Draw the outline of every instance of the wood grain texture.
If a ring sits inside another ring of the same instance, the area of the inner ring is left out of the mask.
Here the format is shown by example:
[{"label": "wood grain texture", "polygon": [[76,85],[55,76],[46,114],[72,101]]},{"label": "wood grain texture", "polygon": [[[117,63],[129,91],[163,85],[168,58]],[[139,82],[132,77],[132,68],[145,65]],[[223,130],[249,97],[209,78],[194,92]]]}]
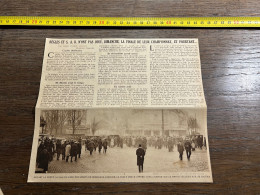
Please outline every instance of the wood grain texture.
[{"label": "wood grain texture", "polygon": [[[256,29],[158,29],[105,28],[59,28],[0,28],[0,150],[0,186],[5,194],[98,194],[109,193],[128,194],[133,193],[142,194],[260,194],[260,188],[260,83],[260,31]],[[34,109],[38,95],[41,72],[45,38],[55,38],[159,38],[199,38],[203,81],[208,108],[208,128],[211,159],[214,184],[151,183],[145,184],[133,183],[106,183],[32,184],[27,183],[28,172],[34,125]],[[260,16],[260,3],[256,0],[203,0],[198,2],[191,0],[157,0],[118,0],[114,1],[104,0],[77,0],[71,1],[49,0],[42,1],[22,0],[1,0],[0,5],[0,15],[75,16],[133,16],[165,17],[188,16]]]}]

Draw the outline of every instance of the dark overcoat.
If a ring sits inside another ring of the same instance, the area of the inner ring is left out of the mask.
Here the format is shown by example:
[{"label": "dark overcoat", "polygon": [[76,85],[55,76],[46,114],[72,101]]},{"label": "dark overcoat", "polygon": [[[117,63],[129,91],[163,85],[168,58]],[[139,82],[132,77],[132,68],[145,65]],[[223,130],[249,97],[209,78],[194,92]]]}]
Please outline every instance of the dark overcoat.
[{"label": "dark overcoat", "polygon": [[98,140],[98,148],[101,149],[102,149],[102,140]]},{"label": "dark overcoat", "polygon": [[183,144],[180,143],[179,142],[177,146],[178,150],[179,153],[183,153],[184,149]]},{"label": "dark overcoat", "polygon": [[57,154],[61,154],[62,152],[62,147],[60,142],[57,142],[56,146],[56,150]]},{"label": "dark overcoat", "polygon": [[104,149],[108,149],[107,148],[108,143],[106,139],[105,141],[104,139],[103,144]]},{"label": "dark overcoat", "polygon": [[87,147],[89,151],[93,151],[94,147],[95,147],[95,143],[91,140],[92,141],[88,142],[88,147]]},{"label": "dark overcoat", "polygon": [[145,151],[144,149],[139,147],[136,151],[137,159],[137,165],[143,165],[144,161]]},{"label": "dark overcoat", "polygon": [[61,146],[61,150],[63,155],[65,155],[66,142],[65,144],[64,142]]},{"label": "dark overcoat", "polygon": [[191,151],[192,146],[191,145],[190,141],[185,141],[184,146],[186,151]]},{"label": "dark overcoat", "polygon": [[71,146],[71,151],[70,155],[72,156],[76,156],[77,154],[78,147],[76,143],[73,143]]},{"label": "dark overcoat", "polygon": [[77,143],[77,154],[81,154],[81,151],[82,147],[81,143]]},{"label": "dark overcoat", "polygon": [[49,155],[47,149],[43,149],[40,154],[39,157],[39,168],[40,168],[44,169],[44,173],[46,171],[48,171]]}]

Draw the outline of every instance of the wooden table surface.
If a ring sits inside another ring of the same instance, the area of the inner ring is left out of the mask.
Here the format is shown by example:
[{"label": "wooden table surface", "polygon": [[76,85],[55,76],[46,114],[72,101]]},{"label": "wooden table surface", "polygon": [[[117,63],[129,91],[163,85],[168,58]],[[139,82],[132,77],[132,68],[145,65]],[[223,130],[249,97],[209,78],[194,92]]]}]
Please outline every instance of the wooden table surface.
[{"label": "wooden table surface", "polygon": [[[0,32],[0,186],[4,194],[67,194],[110,193],[127,194],[131,193],[144,194],[190,194],[260,194],[260,189],[260,51],[260,29],[196,29],[144,28],[140,29],[122,28],[27,28],[17,27],[13,28],[1,27]],[[41,74],[45,37],[54,38],[191,38],[198,38],[199,40],[204,88],[208,109],[208,129],[211,160],[214,184],[166,183],[149,183],[145,184],[135,183],[90,183],[28,184],[27,180],[34,126],[34,109],[38,94]],[[50,0],[39,1],[19,0],[8,1],[2,0],[0,4],[0,15],[71,16],[127,16],[136,17],[140,16],[159,17],[196,16],[260,16],[260,3],[256,0],[203,0],[199,1],[189,0],[115,0],[76,0],[72,1]]]}]

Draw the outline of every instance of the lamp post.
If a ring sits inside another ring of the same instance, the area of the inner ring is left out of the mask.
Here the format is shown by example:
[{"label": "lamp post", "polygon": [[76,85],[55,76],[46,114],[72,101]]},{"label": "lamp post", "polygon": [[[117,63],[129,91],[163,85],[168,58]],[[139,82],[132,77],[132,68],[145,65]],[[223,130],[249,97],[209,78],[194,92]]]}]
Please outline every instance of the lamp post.
[{"label": "lamp post", "polygon": [[163,137],[165,133],[164,130],[164,113],[162,108],[162,135]]},{"label": "lamp post", "polygon": [[42,133],[45,133],[43,132],[44,130],[45,125],[46,127],[46,122],[43,117],[42,115],[40,118],[40,126],[42,129]]}]

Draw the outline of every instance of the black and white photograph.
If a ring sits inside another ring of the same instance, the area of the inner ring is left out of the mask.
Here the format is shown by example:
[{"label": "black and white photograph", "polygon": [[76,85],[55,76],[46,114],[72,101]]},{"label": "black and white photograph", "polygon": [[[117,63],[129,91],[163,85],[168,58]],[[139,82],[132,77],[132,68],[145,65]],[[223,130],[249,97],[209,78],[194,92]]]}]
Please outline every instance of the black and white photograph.
[{"label": "black and white photograph", "polygon": [[43,173],[47,174],[52,173],[136,173],[141,174],[145,173],[194,172],[210,172],[210,166],[207,142],[206,115],[206,109],[109,109],[62,110],[42,110],[40,114],[39,134],[35,168],[35,173]]}]

